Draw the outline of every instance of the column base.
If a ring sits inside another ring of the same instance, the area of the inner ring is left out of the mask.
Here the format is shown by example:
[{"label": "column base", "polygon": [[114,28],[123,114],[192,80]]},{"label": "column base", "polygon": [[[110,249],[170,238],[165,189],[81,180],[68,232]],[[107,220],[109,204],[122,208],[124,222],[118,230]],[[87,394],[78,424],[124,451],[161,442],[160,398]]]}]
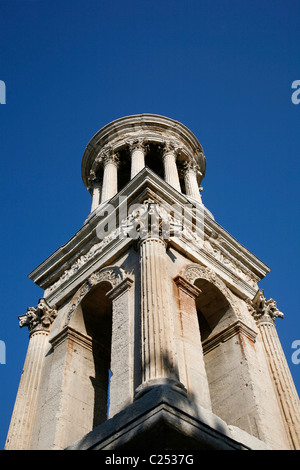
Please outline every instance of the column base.
[{"label": "column base", "polygon": [[68,446],[66,450],[92,450],[145,452],[161,450],[174,451],[190,450],[194,451],[207,450],[271,450],[265,443],[234,426],[229,426],[217,416],[210,411],[196,405],[167,386],[152,387],[151,391],[125,408],[119,413],[99,426],[76,442]]},{"label": "column base", "polygon": [[134,400],[139,399],[147,393],[158,387],[168,387],[173,390],[179,393],[185,397],[187,397],[187,391],[184,385],[179,381],[171,378],[165,377],[151,379],[137,387],[135,391],[135,395]]}]

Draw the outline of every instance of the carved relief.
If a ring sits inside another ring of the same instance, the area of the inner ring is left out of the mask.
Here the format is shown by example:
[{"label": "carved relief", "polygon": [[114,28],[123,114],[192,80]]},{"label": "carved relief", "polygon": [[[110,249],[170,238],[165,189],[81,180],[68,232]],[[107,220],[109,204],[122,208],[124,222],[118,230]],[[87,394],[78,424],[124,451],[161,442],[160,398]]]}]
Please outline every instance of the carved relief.
[{"label": "carved relief", "polygon": [[240,309],[238,304],[234,296],[222,280],[218,277],[216,273],[210,269],[196,264],[191,264],[186,267],[183,273],[183,277],[187,280],[192,284],[198,279],[203,279],[215,285],[221,292],[223,294],[239,316],[240,314]]},{"label": "carved relief", "polygon": [[259,278],[247,268],[244,265],[244,264],[231,255],[227,249],[222,245],[224,242],[223,238],[214,233],[211,237],[204,239],[204,246],[205,250],[221,263],[228,269],[232,271],[234,274],[248,283],[253,287],[257,287],[257,283],[259,280]]},{"label": "carved relief", "polygon": [[[45,291],[46,296],[55,290],[66,281],[74,276],[87,263],[92,259],[100,255],[109,244],[115,240],[120,239],[130,238],[134,240],[139,240],[151,235],[163,238],[167,240],[173,237],[180,237],[185,241],[193,243],[196,249],[203,247],[203,238],[184,223],[184,216],[182,220],[177,219],[172,215],[161,205],[152,199],[148,198],[129,214],[126,218],[122,219],[118,227],[89,249],[88,252],[81,256],[62,274],[60,278]],[[204,240],[204,249],[234,274],[248,283],[253,287],[257,286],[258,278],[238,260],[235,259],[225,248],[221,246],[222,238],[216,235]]]},{"label": "carved relief", "polygon": [[284,314],[277,309],[277,304],[275,300],[271,298],[267,300],[264,295],[264,291],[261,289],[259,289],[253,300],[248,299],[247,302],[248,309],[250,313],[258,323],[265,322],[275,323],[276,318],[284,318]]},{"label": "carved relief", "polygon": [[136,240],[142,239],[146,237],[151,233],[152,235],[167,238],[181,235],[188,240],[197,241],[197,235],[188,228],[184,228],[182,223],[173,217],[161,206],[152,199],[148,198],[134,210],[125,218],[121,221],[118,227],[100,241],[92,246],[87,253],[81,256],[72,264],[70,268],[64,271],[60,278],[45,291],[45,295],[48,295],[78,272],[87,262],[101,253],[107,245],[108,245],[114,240],[119,239],[130,238]]}]

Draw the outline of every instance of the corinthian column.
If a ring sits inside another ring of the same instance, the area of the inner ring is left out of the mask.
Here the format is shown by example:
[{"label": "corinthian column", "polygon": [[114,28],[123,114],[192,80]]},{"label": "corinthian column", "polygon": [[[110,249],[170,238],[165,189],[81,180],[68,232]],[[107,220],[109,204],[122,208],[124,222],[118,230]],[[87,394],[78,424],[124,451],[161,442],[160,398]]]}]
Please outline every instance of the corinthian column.
[{"label": "corinthian column", "polygon": [[172,382],[176,381],[173,346],[173,331],[171,319],[170,303],[168,297],[169,287],[167,278],[166,259],[166,246],[164,240],[157,238],[153,238],[149,237],[142,240],[139,245],[140,257],[141,287],[141,326],[142,330],[141,334],[142,338],[142,385],[138,391],[145,390],[148,386]]},{"label": "corinthian column", "polygon": [[186,194],[196,200],[200,202],[201,202],[201,197],[198,184],[197,177],[197,171],[198,171],[196,163],[189,161],[184,164],[183,169],[184,178],[185,184]]},{"label": "corinthian column", "polygon": [[140,140],[136,140],[131,143],[130,142],[131,162],[131,179],[142,170],[145,166],[145,144],[141,141]]},{"label": "corinthian column", "polygon": [[90,183],[89,190],[91,191],[92,195],[92,201],[91,212],[92,212],[97,208],[101,201],[101,199],[102,179],[98,177],[97,178],[95,174],[91,174],[90,178],[89,179],[89,185]]},{"label": "corinthian column", "polygon": [[107,201],[113,197],[118,191],[118,163],[119,161],[118,154],[109,151],[104,154],[102,159],[104,168],[103,177],[102,196],[101,201],[102,203]]},{"label": "corinthian column", "polygon": [[165,146],[163,154],[163,161],[164,167],[165,181],[173,187],[178,191],[181,192],[181,190],[178,172],[176,161],[176,149],[173,144],[168,142]]},{"label": "corinthian column", "polygon": [[26,314],[19,317],[20,323],[20,327],[27,326],[30,332],[30,340],[16,400],[14,409],[6,442],[5,449],[10,450],[29,450],[37,407],[38,395],[42,373],[44,360],[49,345],[48,341],[48,337],[51,325],[57,314],[56,307],[50,307],[44,299],[40,299],[37,308],[28,308]]},{"label": "corinthian column", "polygon": [[283,314],[278,309],[276,303],[273,299],[266,300],[261,289],[253,300],[254,312],[254,317],[257,321],[271,373],[277,393],[281,409],[283,419],[285,422],[287,432],[293,449],[300,450],[300,408],[299,399],[290,371],[287,361],[278,336],[275,324],[275,319],[279,317],[283,318]]}]

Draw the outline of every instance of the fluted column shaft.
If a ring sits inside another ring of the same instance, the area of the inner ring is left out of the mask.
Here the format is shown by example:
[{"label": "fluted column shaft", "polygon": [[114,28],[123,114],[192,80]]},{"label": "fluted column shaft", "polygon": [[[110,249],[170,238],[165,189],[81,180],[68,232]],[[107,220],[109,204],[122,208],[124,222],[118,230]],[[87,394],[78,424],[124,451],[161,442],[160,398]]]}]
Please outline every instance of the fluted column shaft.
[{"label": "fluted column shaft", "polygon": [[131,153],[131,179],[135,177],[145,166],[145,147],[143,143],[141,142],[133,142],[130,147]]},{"label": "fluted column shaft", "polygon": [[95,210],[97,208],[101,201],[102,182],[101,180],[97,178],[97,179],[93,181],[92,188],[92,201],[91,212]]},{"label": "fluted column shaft", "polygon": [[200,193],[197,179],[197,175],[195,165],[191,162],[189,162],[184,165],[184,177],[186,193],[187,195],[200,202],[201,202],[201,197]]},{"label": "fluted column shaft", "polygon": [[38,395],[40,388],[41,378],[43,369],[43,365],[48,345],[48,337],[49,333],[46,331],[37,331],[31,334],[27,353],[21,378],[17,396],[9,430],[5,447],[6,450],[29,450],[37,407]]},{"label": "fluted column shaft", "polygon": [[278,394],[280,404],[287,427],[288,434],[290,438],[292,445],[296,450],[300,450],[300,424],[299,420],[300,412],[299,400],[297,392],[281,345],[274,322],[272,321],[259,321],[258,325],[261,335],[266,353],[269,365]]},{"label": "fluted column shaft", "polygon": [[102,203],[107,201],[117,194],[118,190],[118,154],[111,154],[104,157],[103,160],[104,171],[103,172],[103,179],[102,194],[101,201]]},{"label": "fluted column shaft", "polygon": [[163,155],[164,173],[165,177],[165,181],[173,187],[178,191],[181,192],[180,182],[179,179],[178,170],[176,162],[176,151],[175,147],[171,144],[171,145],[167,144],[165,147]]},{"label": "fluted column shaft", "polygon": [[157,238],[146,238],[139,243],[140,256],[141,292],[141,326],[142,356],[142,388],[161,383],[171,383],[177,380],[177,374],[174,359],[173,336],[173,327],[169,300],[168,295],[170,288],[168,284],[166,264],[166,246],[164,240]]}]

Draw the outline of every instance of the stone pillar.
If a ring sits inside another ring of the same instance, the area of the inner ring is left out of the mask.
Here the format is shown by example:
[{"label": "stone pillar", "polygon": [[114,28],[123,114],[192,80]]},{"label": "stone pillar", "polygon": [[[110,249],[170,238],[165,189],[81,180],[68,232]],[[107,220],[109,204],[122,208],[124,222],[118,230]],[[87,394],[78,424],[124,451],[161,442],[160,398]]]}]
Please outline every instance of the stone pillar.
[{"label": "stone pillar", "polygon": [[186,388],[190,399],[207,409],[211,410],[211,402],[208,381],[205,366],[198,319],[195,300],[201,293],[200,289],[190,283],[185,279],[178,275],[174,280],[178,290],[179,317],[176,323],[175,330],[176,346],[179,364],[179,378]]},{"label": "stone pillar", "polygon": [[285,422],[287,433],[291,443],[291,447],[296,450],[300,450],[300,406],[298,394],[293,381],[277,332],[275,324],[275,319],[279,317],[283,318],[283,315],[277,308],[276,302],[272,299],[266,300],[261,289],[257,295],[253,302],[255,310],[254,315],[261,335],[271,374],[277,393],[283,418]]},{"label": "stone pillar", "polygon": [[166,245],[165,241],[159,238],[150,237],[141,240],[139,244],[140,260],[141,292],[141,333],[142,365],[142,384],[137,390],[137,396],[139,396],[152,386],[159,385],[176,385],[184,389],[180,383],[179,385],[174,355],[172,313],[170,307],[171,303],[169,299],[170,287],[168,282],[166,260]]},{"label": "stone pillar", "polygon": [[189,161],[184,164],[183,169],[184,180],[185,182],[186,195],[191,197],[197,201],[201,202],[201,197],[197,179],[197,166],[195,162]]},{"label": "stone pillar", "polygon": [[95,176],[97,175],[92,175],[89,179],[90,186],[89,187],[89,191],[90,189],[92,195],[92,199],[91,212],[92,212],[97,208],[101,201],[102,180],[102,179],[98,177]]},{"label": "stone pillar", "polygon": [[48,338],[50,327],[57,314],[56,308],[50,307],[44,299],[40,299],[37,308],[28,308],[26,314],[19,317],[20,323],[20,327],[27,326],[30,332],[30,338],[27,353],[12,417],[5,447],[6,450],[30,450],[30,443],[37,409],[37,405],[44,360],[49,345]]},{"label": "stone pillar", "polygon": [[145,166],[145,145],[142,141],[138,140],[136,140],[131,143],[130,142],[131,162],[131,179],[139,173]]},{"label": "stone pillar", "polygon": [[134,363],[134,331],[133,304],[131,289],[133,282],[130,278],[125,278],[122,282],[112,289],[107,295],[112,301],[112,328],[111,351],[111,362],[110,367],[112,374],[110,383],[109,402],[109,419],[130,404],[133,400],[134,390]]},{"label": "stone pillar", "polygon": [[119,159],[117,154],[110,152],[104,154],[102,159],[104,168],[103,177],[102,195],[101,202],[103,203],[107,201],[117,194],[118,190],[118,165]]},{"label": "stone pillar", "polygon": [[164,173],[165,177],[165,181],[178,191],[181,192],[181,190],[178,172],[176,161],[176,149],[173,144],[169,142],[165,144],[163,155]]}]

